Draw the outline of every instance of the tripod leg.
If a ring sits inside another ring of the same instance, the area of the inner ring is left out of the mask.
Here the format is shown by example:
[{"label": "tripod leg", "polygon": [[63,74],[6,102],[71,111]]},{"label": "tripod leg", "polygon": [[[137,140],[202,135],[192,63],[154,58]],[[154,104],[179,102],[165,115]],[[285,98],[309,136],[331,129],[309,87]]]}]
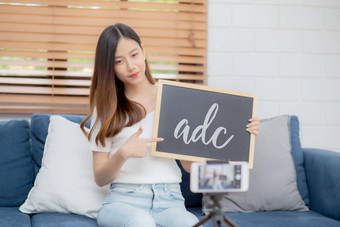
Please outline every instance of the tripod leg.
[{"label": "tripod leg", "polygon": [[195,227],[203,226],[203,224],[210,220],[212,218],[212,214],[209,214],[209,215],[205,217],[205,218],[201,220],[196,224],[192,227]]},{"label": "tripod leg", "polygon": [[237,227],[237,225],[236,225],[224,216],[223,215],[224,221],[228,226],[233,227]]}]

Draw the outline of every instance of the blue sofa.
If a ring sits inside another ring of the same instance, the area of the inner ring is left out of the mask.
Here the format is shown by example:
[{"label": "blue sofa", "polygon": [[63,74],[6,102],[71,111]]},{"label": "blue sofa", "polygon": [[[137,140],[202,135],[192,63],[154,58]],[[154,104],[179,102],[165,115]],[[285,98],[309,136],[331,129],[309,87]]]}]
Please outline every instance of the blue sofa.
[{"label": "blue sofa", "polygon": [[[29,215],[20,212],[18,208],[25,200],[29,191],[33,186],[34,180],[39,170],[49,123],[50,114],[33,114],[30,121],[24,120],[0,121],[0,227],[16,227],[33,226],[40,227],[96,226],[96,220],[83,216],[73,214],[51,213],[41,213]],[[308,212],[288,211],[276,211],[245,213],[224,213],[227,217],[239,226],[259,226],[263,227],[288,226],[315,226],[340,227],[340,153],[316,149],[302,148],[303,156],[293,156],[295,163],[299,162],[303,164],[303,170],[305,174],[308,188],[308,199],[303,188],[297,188],[311,211]],[[182,190],[188,210],[196,215],[199,219],[203,219],[201,203],[202,195],[191,193],[189,189],[189,174],[182,170],[183,174]],[[75,115],[61,115],[72,121],[79,123],[83,117]],[[300,145],[299,134],[292,134],[291,142]],[[211,220],[203,226],[214,226]],[[298,129],[298,123],[296,119],[294,127]]]}]

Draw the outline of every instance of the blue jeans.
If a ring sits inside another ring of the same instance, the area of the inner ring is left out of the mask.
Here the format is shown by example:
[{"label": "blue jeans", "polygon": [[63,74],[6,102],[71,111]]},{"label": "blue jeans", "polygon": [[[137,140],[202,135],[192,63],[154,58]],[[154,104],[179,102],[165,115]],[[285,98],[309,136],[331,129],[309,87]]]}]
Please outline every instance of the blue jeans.
[{"label": "blue jeans", "polygon": [[121,184],[113,183],[103,205],[99,210],[97,218],[97,222],[99,226],[108,227],[106,226],[117,227],[124,226],[135,227],[153,227],[157,226],[168,227],[187,227],[192,226],[198,222],[196,216],[187,211],[184,204],[184,200],[178,183],[166,184]]}]

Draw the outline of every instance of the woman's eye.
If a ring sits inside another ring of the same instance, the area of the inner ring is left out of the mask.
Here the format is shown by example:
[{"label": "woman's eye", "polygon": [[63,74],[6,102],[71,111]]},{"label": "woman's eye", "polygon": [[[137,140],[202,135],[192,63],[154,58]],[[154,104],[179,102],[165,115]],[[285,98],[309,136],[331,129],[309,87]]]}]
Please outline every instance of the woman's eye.
[{"label": "woman's eye", "polygon": [[119,60],[115,61],[115,64],[121,64],[122,62],[122,60]]},{"label": "woman's eye", "polygon": [[131,56],[135,57],[139,54],[137,53],[135,53]]}]

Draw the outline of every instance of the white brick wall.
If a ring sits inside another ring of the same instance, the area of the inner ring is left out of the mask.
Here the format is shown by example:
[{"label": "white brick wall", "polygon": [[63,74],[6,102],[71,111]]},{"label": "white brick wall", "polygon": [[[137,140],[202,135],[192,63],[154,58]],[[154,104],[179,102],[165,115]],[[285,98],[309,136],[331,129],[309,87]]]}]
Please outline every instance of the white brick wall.
[{"label": "white brick wall", "polygon": [[280,9],[279,17],[280,19],[280,28],[295,29],[323,29],[325,26],[324,10],[319,8],[313,7],[307,7],[291,6],[287,7],[283,6]]},{"label": "white brick wall", "polygon": [[307,147],[315,147],[340,151],[340,0],[208,0],[208,63],[207,70],[209,86],[242,91],[257,93],[259,98],[258,109],[258,117],[266,118],[283,114],[298,115],[301,129],[300,133],[302,146]]},{"label": "white brick wall", "polygon": [[296,30],[291,31],[289,30],[272,30],[274,29],[266,30],[258,29],[256,32],[256,37],[255,44],[257,53],[258,52],[265,52],[288,53],[296,53],[300,51],[301,47],[301,32]]}]

